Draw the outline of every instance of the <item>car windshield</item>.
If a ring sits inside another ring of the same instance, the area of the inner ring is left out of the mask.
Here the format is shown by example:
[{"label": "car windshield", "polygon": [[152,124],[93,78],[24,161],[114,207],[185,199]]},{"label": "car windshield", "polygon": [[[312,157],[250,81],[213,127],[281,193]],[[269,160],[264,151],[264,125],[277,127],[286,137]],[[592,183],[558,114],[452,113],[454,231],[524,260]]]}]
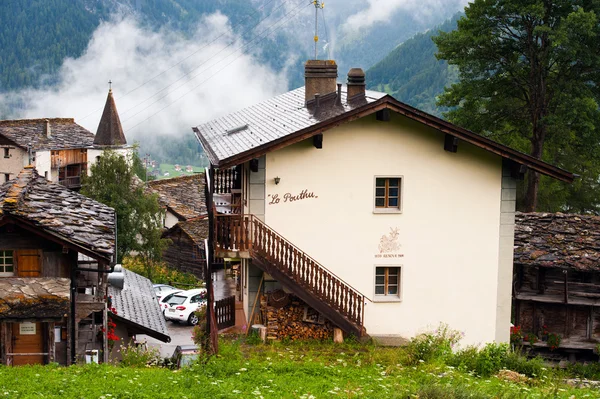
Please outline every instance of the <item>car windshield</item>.
[{"label": "car windshield", "polygon": [[163,303],[169,303],[169,300],[175,295],[175,291],[174,293],[169,294],[165,296],[162,300]]},{"label": "car windshield", "polygon": [[184,303],[187,298],[188,297],[184,296],[175,295],[170,299],[169,299],[167,303],[170,305],[178,305]]}]

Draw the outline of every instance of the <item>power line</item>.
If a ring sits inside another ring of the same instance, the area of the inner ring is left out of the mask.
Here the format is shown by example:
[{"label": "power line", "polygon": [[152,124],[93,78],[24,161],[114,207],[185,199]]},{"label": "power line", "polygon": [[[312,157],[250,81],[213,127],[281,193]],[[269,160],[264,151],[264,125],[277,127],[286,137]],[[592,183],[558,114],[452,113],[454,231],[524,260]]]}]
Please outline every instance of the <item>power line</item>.
[{"label": "power line", "polygon": [[[117,97],[118,100],[122,99],[169,71],[181,64],[202,50],[216,42],[227,34],[224,32],[216,38],[200,47],[200,48],[169,67],[156,75],[152,77],[126,93],[124,95]],[[255,25],[245,30],[241,35],[243,35],[249,31],[256,28],[277,10],[287,3],[288,0],[284,0],[279,6],[275,8]],[[85,116],[76,120],[81,121],[102,110],[104,107],[99,107]],[[255,14],[259,14],[259,10],[263,9],[266,5],[266,2],[265,4],[252,12]],[[241,20],[240,22],[232,26],[232,31],[243,23]],[[161,93],[159,92],[153,95]]]},{"label": "power line", "polygon": [[331,59],[330,49],[331,45],[330,40],[328,33],[327,24],[325,18],[324,11],[324,7],[321,7],[321,9],[323,20],[323,24],[325,29],[325,33],[327,44],[327,58],[330,59]]},{"label": "power line", "polygon": [[[250,41],[246,43],[222,59],[211,65],[206,69],[209,69],[217,65],[238,52],[247,47],[261,37],[265,32],[268,33],[278,24],[284,20],[292,13],[296,13],[303,7],[300,5],[286,14],[280,19],[268,28],[266,29]],[[130,120],[166,97],[174,91],[184,86],[185,83],[175,88],[174,90],[162,96],[144,108],[134,114],[123,120],[124,123]],[[211,60],[209,59],[196,68],[180,78],[168,86],[162,89],[159,93],[163,91],[188,75],[192,72]],[[208,78],[210,79],[226,67],[232,63],[229,63]],[[199,76],[202,71],[188,79],[191,81]],[[155,96],[153,96],[145,100],[129,110],[133,109]],[[234,58],[232,62],[236,60],[245,53],[241,53],[238,57]],[[187,91],[185,95],[189,94],[192,91]],[[201,84],[207,81],[209,79],[205,79]],[[196,85],[192,90],[198,87],[200,85]],[[292,15],[289,19],[291,19],[296,15]],[[137,123],[134,127],[138,125]],[[132,128],[127,130],[134,129]],[[249,48],[255,47],[253,46]]]},{"label": "power line", "polygon": [[[245,54],[243,52],[223,67],[214,73],[184,94],[177,98],[169,104],[160,109],[156,112],[125,131],[130,131],[134,129],[143,123],[149,120],[158,114],[171,106],[184,97],[192,92],[212,78],[230,65]],[[290,20],[297,15],[293,15],[289,18]],[[300,10],[300,7],[298,7],[293,11]],[[312,3],[309,3],[308,6],[312,5]],[[290,14],[288,13],[286,16]],[[224,60],[218,61],[220,62]]]},{"label": "power line", "polygon": [[[223,52],[235,44],[235,41],[229,44],[200,64],[174,81],[169,84],[139,103],[122,112],[121,115],[125,115],[131,111],[145,103],[161,93],[183,79],[191,74],[209,62],[215,57]],[[285,5],[285,0],[283,4],[282,2],[278,7],[274,9],[253,28],[254,29],[257,27],[273,13],[284,5]],[[148,106],[140,111],[129,117],[124,120],[128,120],[142,112],[152,105],[164,98],[168,93],[166,95],[159,98]],[[238,51],[238,49],[232,53],[224,58],[226,58]],[[256,37],[246,44],[252,43],[256,38]],[[199,74],[192,76],[191,81]],[[179,85],[176,89],[181,87],[184,85]],[[289,13],[282,18],[282,19],[286,17]],[[210,43],[211,45],[214,41]],[[239,49],[243,48],[243,46]]]}]

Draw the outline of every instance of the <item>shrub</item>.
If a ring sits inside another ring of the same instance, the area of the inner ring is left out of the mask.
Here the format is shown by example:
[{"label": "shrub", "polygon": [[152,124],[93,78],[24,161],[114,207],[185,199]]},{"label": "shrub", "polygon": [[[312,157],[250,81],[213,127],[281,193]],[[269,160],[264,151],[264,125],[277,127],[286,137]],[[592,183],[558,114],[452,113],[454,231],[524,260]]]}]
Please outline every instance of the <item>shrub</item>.
[{"label": "shrub", "polygon": [[184,273],[168,267],[165,262],[155,262],[148,265],[144,264],[141,258],[137,257],[125,257],[122,263],[125,268],[131,271],[141,275],[149,279],[155,284],[169,284],[182,289],[189,289],[193,287],[199,287],[203,285],[203,281],[189,273]]},{"label": "shrub", "polygon": [[406,347],[406,350],[412,363],[416,363],[420,361],[428,361],[436,359],[447,359],[452,353],[453,347],[459,342],[462,337],[462,333],[450,329],[446,324],[442,324],[432,333],[423,333],[413,338]]},{"label": "shrub", "polygon": [[200,306],[196,312],[198,319],[198,324],[193,328],[192,337],[194,343],[201,348],[205,348],[207,343],[206,341],[210,338],[206,330],[206,322],[207,314],[206,306]]},{"label": "shrub", "polygon": [[145,344],[137,345],[134,343],[130,343],[127,345],[123,345],[120,349],[122,359],[119,366],[126,367],[138,367],[157,366],[161,364],[161,358],[158,349],[154,348],[148,348]]}]

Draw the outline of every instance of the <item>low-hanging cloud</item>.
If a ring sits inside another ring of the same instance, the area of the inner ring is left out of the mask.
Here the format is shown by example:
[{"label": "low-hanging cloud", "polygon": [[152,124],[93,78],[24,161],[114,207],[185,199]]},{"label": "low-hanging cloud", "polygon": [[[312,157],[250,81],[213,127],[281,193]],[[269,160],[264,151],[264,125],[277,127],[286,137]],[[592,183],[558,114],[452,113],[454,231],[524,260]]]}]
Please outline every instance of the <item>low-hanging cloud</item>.
[{"label": "low-hanging cloud", "polygon": [[366,8],[350,16],[341,28],[347,31],[356,30],[367,28],[376,23],[389,23],[398,11],[402,11],[406,13],[410,13],[415,20],[423,22],[430,20],[433,16],[441,14],[446,14],[450,15],[455,12],[460,11],[465,7],[470,0],[368,0],[368,4]]},{"label": "low-hanging cloud", "polygon": [[59,83],[51,88],[22,90],[4,95],[0,105],[15,104],[21,105],[8,116],[15,118],[75,117],[76,121],[91,131],[96,131],[108,90],[108,81],[111,80],[116,103],[127,138],[139,139],[153,135],[176,134],[191,134],[191,126],[271,97],[287,89],[286,71],[276,72],[262,64],[253,55],[252,44],[246,45],[241,38],[233,33],[226,17],[221,14],[212,14],[198,22],[198,30],[190,37],[183,37],[181,33],[168,30],[153,31],[142,27],[136,20],[129,18],[117,18],[101,24],[95,32],[84,54],[77,59],[67,58],[59,71]]}]

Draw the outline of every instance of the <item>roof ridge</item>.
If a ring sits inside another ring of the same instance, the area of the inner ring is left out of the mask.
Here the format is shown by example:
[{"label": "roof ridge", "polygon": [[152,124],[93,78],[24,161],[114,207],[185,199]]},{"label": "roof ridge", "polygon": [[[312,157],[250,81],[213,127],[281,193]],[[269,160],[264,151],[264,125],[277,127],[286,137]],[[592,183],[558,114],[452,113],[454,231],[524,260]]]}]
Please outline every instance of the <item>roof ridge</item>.
[{"label": "roof ridge", "polygon": [[203,176],[204,172],[200,172],[192,175],[189,175],[177,176],[166,179],[164,179],[148,181],[148,185],[151,186],[159,186],[165,184],[171,183],[175,180],[193,180],[199,178],[202,174]]},{"label": "roof ridge", "polygon": [[75,123],[74,118],[35,118],[31,119],[22,119],[4,120],[0,120],[0,126],[19,125],[25,125],[33,123],[45,123],[47,119],[47,121],[55,123]]}]

